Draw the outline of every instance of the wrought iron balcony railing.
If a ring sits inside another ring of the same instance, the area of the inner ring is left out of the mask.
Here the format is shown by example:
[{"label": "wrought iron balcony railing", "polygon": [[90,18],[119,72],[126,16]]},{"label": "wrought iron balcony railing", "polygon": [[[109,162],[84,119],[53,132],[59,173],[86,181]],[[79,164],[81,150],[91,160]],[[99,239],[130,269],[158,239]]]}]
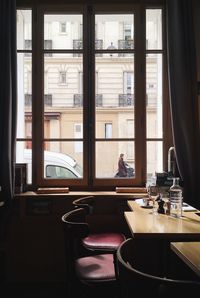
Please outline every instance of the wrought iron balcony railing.
[{"label": "wrought iron balcony railing", "polygon": [[[45,94],[44,97],[44,102],[45,106],[52,106],[52,94]],[[31,106],[32,102],[32,94],[25,94],[25,105],[26,107]]]},{"label": "wrought iron balcony railing", "polygon": [[[44,40],[44,49],[46,50],[50,49],[51,51],[52,47],[52,40]],[[52,53],[45,53],[46,58],[47,56],[50,57],[52,56]]]},{"label": "wrought iron balcony railing", "polygon": [[101,39],[96,39],[95,42],[95,49],[98,50],[99,50],[103,49],[103,40]]},{"label": "wrought iron balcony railing", "polygon": [[82,107],[83,105],[83,95],[81,94],[74,94],[74,107]]},{"label": "wrought iron balcony railing", "polygon": [[[76,39],[78,40],[73,40],[73,49],[75,50],[79,50],[83,49],[83,40],[81,39]],[[95,49],[98,50],[104,49],[103,48],[103,40],[101,39],[96,39],[95,42]],[[74,53],[73,57],[74,56],[75,57],[79,57],[82,55],[78,53]],[[98,56],[102,56],[102,54],[98,54]]]},{"label": "wrought iron balcony railing", "polygon": [[[81,39],[76,39],[78,40],[73,40],[73,49],[75,50],[79,50],[83,49],[83,40]],[[82,54],[76,53],[74,53],[73,56],[76,57],[81,57]]]},{"label": "wrought iron balcony railing", "polygon": [[[83,95],[81,94],[74,94],[74,107],[82,107],[83,105]],[[96,107],[102,107],[103,105],[103,95],[101,94],[96,94]]]},{"label": "wrought iron balcony railing", "polygon": [[45,94],[44,97],[44,104],[47,106],[52,106],[52,94]]},{"label": "wrought iron balcony railing", "polygon": [[79,50],[83,48],[83,43],[82,39],[76,39],[78,40],[73,40],[73,49],[75,50]]},{"label": "wrought iron balcony railing", "polygon": [[[25,39],[24,42],[24,49],[27,50],[31,50],[32,48],[32,40],[28,39]],[[31,55],[31,53],[27,53],[27,52],[23,55],[26,57],[30,57]]]},{"label": "wrought iron balcony railing", "polygon": [[132,94],[119,94],[119,107],[133,106],[134,104],[134,95]]},{"label": "wrought iron balcony railing", "polygon": [[[24,42],[24,49],[27,50],[31,50],[32,48],[32,40],[28,39],[25,39]],[[52,40],[47,39],[49,40],[44,40],[44,49],[46,50],[50,49],[51,51],[52,47]],[[25,53],[26,58],[27,57],[30,57],[31,55],[31,53]],[[45,56],[50,56],[51,58],[52,54],[53,53],[46,53]]]},{"label": "wrought iron balcony railing", "polygon": [[103,95],[101,94],[96,94],[96,107],[102,107],[103,105]]},{"label": "wrought iron balcony railing", "polygon": [[118,49],[134,49],[134,43],[133,39],[130,39],[126,40],[118,40]]}]

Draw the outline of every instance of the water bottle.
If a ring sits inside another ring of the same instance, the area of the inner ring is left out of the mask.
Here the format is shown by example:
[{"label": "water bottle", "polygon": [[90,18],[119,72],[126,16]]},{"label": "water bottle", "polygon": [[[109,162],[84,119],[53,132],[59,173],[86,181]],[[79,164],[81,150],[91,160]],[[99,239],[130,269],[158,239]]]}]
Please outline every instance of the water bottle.
[{"label": "water bottle", "polygon": [[179,178],[175,177],[173,179],[173,184],[170,188],[170,215],[174,217],[179,218],[182,216],[182,189],[179,184]]}]

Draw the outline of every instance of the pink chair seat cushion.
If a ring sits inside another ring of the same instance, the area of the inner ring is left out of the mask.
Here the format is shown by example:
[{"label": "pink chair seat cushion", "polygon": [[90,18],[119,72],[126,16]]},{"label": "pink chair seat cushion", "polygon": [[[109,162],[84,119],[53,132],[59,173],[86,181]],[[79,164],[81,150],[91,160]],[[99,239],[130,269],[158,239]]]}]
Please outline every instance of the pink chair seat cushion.
[{"label": "pink chair seat cushion", "polygon": [[125,236],[123,234],[119,233],[98,233],[96,234],[91,234],[83,239],[82,238],[82,243],[86,248],[93,249],[102,249],[113,250],[117,249],[120,244],[125,240]]},{"label": "pink chair seat cushion", "polygon": [[91,282],[101,282],[105,280],[108,281],[115,281],[115,272],[114,267],[113,254],[99,254],[101,255],[96,255],[87,257],[83,257],[76,260],[75,263],[75,268],[78,278],[86,282],[86,281]]}]

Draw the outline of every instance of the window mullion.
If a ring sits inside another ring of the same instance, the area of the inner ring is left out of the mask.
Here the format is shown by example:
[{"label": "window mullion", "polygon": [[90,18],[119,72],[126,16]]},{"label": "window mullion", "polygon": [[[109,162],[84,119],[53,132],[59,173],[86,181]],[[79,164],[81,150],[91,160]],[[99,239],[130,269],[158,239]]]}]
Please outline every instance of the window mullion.
[{"label": "window mullion", "polygon": [[84,157],[86,169],[85,175],[87,175],[88,181],[88,187],[91,188],[93,187],[93,179],[95,172],[94,168],[95,162],[95,128],[95,106],[94,102],[95,94],[95,64],[94,49],[95,21],[93,7],[91,6],[85,6],[85,13],[84,32],[84,75],[85,73],[84,80],[84,114],[85,118],[84,123],[85,139],[84,137],[85,143],[85,153]]},{"label": "window mullion", "polygon": [[42,143],[43,133],[42,129],[43,125],[43,111],[42,107],[43,85],[43,58],[42,54],[43,24],[42,20],[43,20],[41,12],[38,7],[34,7],[33,12],[33,54],[33,91],[32,89],[33,99],[32,103],[33,105],[33,136],[32,159],[32,163],[33,171],[32,175],[33,179],[33,185],[37,186],[41,184],[41,180],[43,169],[41,161],[42,155]]},{"label": "window mullion", "polygon": [[136,153],[136,174],[139,181],[144,185],[146,178],[146,144],[145,140],[146,136],[146,118],[145,114],[146,110],[146,82],[145,65],[146,61],[145,56],[145,41],[146,43],[145,34],[145,10],[143,6],[137,10],[135,21],[135,65],[135,137],[136,141],[135,143],[136,149],[135,147]]}]

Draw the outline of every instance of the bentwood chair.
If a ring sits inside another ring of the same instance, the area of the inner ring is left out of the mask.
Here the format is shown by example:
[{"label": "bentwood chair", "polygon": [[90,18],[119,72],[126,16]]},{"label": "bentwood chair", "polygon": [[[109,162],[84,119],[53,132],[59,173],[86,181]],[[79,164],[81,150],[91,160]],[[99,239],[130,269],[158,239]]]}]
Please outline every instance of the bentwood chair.
[{"label": "bentwood chair", "polygon": [[[117,251],[115,260],[116,264],[115,266],[116,270],[116,277],[120,288],[121,298],[128,298],[132,297],[137,298],[176,298],[178,297],[183,298],[196,297],[195,293],[197,293],[198,297],[200,296],[200,283],[195,281],[181,280],[170,279],[169,277],[157,276],[151,274],[151,268],[148,267],[144,258],[138,259],[134,260],[134,239],[130,238],[123,242],[119,247]],[[151,258],[151,253],[147,251],[147,252]]]},{"label": "bentwood chair", "polygon": [[82,208],[77,208],[67,213],[62,216],[62,222],[64,230],[66,263],[66,269],[67,277],[66,277],[68,293],[68,298],[74,297],[78,298],[87,297],[107,297],[111,298],[115,297],[116,291],[116,282],[114,264],[113,255],[112,253],[91,255],[84,255],[80,245],[81,239],[85,237],[89,234],[89,229],[88,224],[84,222],[85,215],[86,211]]},{"label": "bentwood chair", "polygon": [[[105,252],[115,252],[121,243],[126,239],[124,235],[122,233],[110,232],[93,233],[89,232],[87,236],[82,239],[82,243],[83,247],[92,251]],[[91,214],[93,213],[94,203],[94,197],[92,196],[87,196],[74,200],[72,204],[73,204],[75,208],[83,208],[86,210],[86,214]],[[83,220],[86,221],[86,218]]]}]

